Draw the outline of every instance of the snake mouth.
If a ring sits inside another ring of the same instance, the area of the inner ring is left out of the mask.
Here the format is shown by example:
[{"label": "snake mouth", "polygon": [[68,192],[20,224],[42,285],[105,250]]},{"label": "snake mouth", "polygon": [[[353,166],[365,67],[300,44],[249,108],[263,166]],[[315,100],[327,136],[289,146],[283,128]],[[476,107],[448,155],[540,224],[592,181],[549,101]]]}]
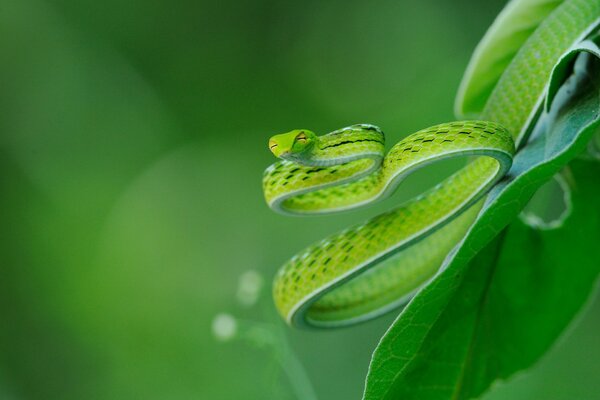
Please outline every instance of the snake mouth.
[{"label": "snake mouth", "polygon": [[291,149],[281,148],[283,147],[276,143],[270,143],[269,148],[273,155],[278,158],[282,158],[290,155],[291,153]]}]

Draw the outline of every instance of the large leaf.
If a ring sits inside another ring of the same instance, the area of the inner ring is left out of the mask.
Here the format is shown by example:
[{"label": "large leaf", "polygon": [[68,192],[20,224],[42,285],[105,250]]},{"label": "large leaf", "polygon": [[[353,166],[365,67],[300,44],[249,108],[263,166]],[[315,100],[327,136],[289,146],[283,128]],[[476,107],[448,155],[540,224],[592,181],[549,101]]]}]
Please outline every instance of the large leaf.
[{"label": "large leaf", "polygon": [[488,30],[476,48],[467,67],[458,91],[455,104],[455,112],[460,118],[471,117],[476,117],[483,109],[488,98],[505,70],[524,43],[539,25],[563,0],[512,0],[502,11]]},{"label": "large leaf", "polygon": [[[420,291],[385,334],[373,355],[365,390],[364,399],[467,399],[480,395],[495,379],[508,377],[517,371],[532,365],[553,343],[587,298],[600,268],[597,261],[588,256],[600,231],[600,209],[596,206],[600,195],[600,167],[597,163],[578,161],[570,166],[573,210],[561,227],[553,231],[537,231],[518,222],[503,230],[515,218],[538,188],[577,156],[585,147],[598,126],[600,109],[600,83],[596,78],[600,71],[597,55],[586,54],[578,59],[575,75],[568,79],[556,95],[550,114],[546,115],[526,147],[518,153],[508,177],[495,187],[489,195],[477,221],[432,282]],[[581,51],[597,53],[598,48],[591,46],[582,46]],[[560,65],[557,71],[564,73],[569,70]],[[562,62],[572,62],[567,56]]]}]

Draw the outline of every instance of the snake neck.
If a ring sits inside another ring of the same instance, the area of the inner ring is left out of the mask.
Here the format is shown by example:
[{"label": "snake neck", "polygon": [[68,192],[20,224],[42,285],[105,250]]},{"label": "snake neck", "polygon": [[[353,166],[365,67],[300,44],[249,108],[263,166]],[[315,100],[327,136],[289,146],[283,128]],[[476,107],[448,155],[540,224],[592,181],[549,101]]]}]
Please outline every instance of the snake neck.
[{"label": "snake neck", "polygon": [[281,156],[281,158],[299,165],[314,167],[327,167],[344,164],[361,159],[371,159],[373,162],[372,168],[376,168],[380,166],[384,156],[384,146],[385,140],[383,132],[376,126],[365,124],[361,124],[351,126],[317,137],[317,140],[311,148],[301,153],[288,153]]}]

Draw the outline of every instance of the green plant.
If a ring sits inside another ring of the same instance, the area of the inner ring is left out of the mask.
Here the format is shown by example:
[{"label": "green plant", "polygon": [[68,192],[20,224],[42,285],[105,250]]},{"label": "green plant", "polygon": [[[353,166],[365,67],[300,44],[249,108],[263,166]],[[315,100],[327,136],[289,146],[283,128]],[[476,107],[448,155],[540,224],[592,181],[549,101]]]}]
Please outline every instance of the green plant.
[{"label": "green plant", "polygon": [[[460,213],[479,199],[481,181],[475,189],[450,179],[419,199],[361,225],[328,238],[291,259],[276,279],[275,298],[284,318],[297,325],[334,326],[357,322],[376,315],[413,293],[414,287],[386,281],[407,277],[401,273],[413,260],[417,265],[408,276],[423,284],[383,337],[373,355],[366,383],[364,399],[467,399],[480,396],[496,379],[504,379],[532,365],[548,350],[588,298],[600,269],[600,261],[588,255],[600,234],[600,210],[593,205],[600,194],[600,164],[597,159],[598,127],[600,112],[600,54],[595,33],[600,15],[599,0],[575,0],[559,1],[523,0],[510,2],[481,43],[466,74],[457,101],[457,114],[498,122],[510,132],[518,147],[510,171],[487,192],[485,199],[459,217]],[[344,168],[354,170],[359,160],[345,158],[354,148],[332,156],[310,151],[306,142],[316,140],[311,132],[293,131],[270,142],[285,160],[268,170],[264,183],[268,201],[277,208],[300,211],[345,208],[349,196],[358,204],[366,201],[361,195],[372,181],[380,182],[380,176],[359,178],[352,184],[346,174],[335,183],[329,176]],[[548,224],[521,212],[538,189],[556,175],[567,200],[567,211]],[[371,126],[361,126],[324,136],[320,149],[378,140]],[[484,143],[488,138],[473,135],[470,129],[486,131],[487,126],[468,123],[441,127],[442,134],[468,135],[476,143]],[[468,194],[462,207],[444,209],[437,221],[417,224],[445,205],[429,200],[440,193],[443,204],[464,193]],[[418,225],[382,249],[376,246],[391,234],[382,228],[396,223]],[[413,149],[418,137],[422,143],[426,137],[421,132],[396,146],[387,156]],[[269,191],[289,184],[279,199]],[[338,189],[322,189],[334,183],[346,185]],[[485,167],[473,174],[490,175]],[[451,145],[440,144],[439,155]],[[437,127],[428,133],[438,135],[441,128]],[[349,251],[359,246],[363,254]],[[318,195],[306,193],[310,186]],[[334,158],[342,161],[331,167]]]}]

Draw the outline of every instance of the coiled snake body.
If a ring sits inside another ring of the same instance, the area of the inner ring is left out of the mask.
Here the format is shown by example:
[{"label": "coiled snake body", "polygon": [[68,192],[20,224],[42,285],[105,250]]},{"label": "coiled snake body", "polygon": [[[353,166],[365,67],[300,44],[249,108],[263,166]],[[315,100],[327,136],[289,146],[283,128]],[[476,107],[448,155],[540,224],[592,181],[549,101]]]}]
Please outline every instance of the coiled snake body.
[{"label": "coiled snake body", "polygon": [[600,17],[600,0],[560,0],[524,43],[495,86],[477,120],[451,122],[424,129],[407,137],[395,145],[385,155],[383,131],[371,124],[354,125],[319,137],[309,130],[296,130],[272,137],[269,142],[270,150],[281,159],[264,171],[263,186],[266,202],[276,211],[287,214],[309,214],[335,212],[360,206],[389,196],[409,173],[432,162],[456,156],[478,156],[466,166],[420,196],[366,222],[330,236],[298,253],[281,268],[275,278],[273,292],[277,309],[288,322],[297,326],[330,327],[341,326],[366,320],[405,303],[421,285],[433,276],[451,249],[458,243],[473,221],[487,192],[510,168],[515,149],[524,144],[539,114],[552,68],[563,53],[591,32]]}]

